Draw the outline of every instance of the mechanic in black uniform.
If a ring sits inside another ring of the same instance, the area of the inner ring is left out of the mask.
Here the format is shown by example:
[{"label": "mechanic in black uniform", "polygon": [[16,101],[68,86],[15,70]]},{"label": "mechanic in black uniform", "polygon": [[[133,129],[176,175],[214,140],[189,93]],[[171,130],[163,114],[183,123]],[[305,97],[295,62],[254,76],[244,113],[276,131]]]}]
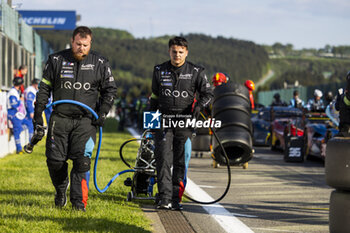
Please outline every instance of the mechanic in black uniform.
[{"label": "mechanic in black uniform", "polygon": [[335,107],[338,112],[339,110],[339,132],[337,136],[341,136],[348,137],[350,136],[350,71],[349,71],[346,78],[347,84],[345,91],[344,92],[342,88],[338,90],[338,93],[336,99]]},{"label": "mechanic in black uniform", "polygon": [[[188,54],[188,43],[184,37],[175,37],[169,40],[169,50],[170,60],[154,67],[152,85],[152,93],[150,101],[150,109],[153,111],[159,110],[162,114],[164,120],[164,115],[174,115],[179,114],[183,116],[187,115],[197,119],[201,109],[207,106],[210,102],[213,96],[211,86],[204,72],[204,68],[193,64],[185,60]],[[192,129],[188,128],[163,128],[155,131],[155,154],[157,169],[157,177],[159,196],[160,201],[157,208],[162,209],[168,209],[181,210],[182,206],[180,204],[185,185],[184,183],[185,175],[185,144],[187,140],[191,140]],[[192,105],[197,91],[196,98],[197,102],[192,111]],[[173,165],[172,173],[170,170]]]},{"label": "mechanic in black uniform", "polygon": [[54,101],[66,99],[78,101],[87,105],[93,109],[98,113],[99,119],[94,121],[92,114],[82,107],[72,104],[60,104],[55,106],[49,121],[48,132],[46,144],[47,165],[52,182],[56,190],[55,199],[55,206],[60,207],[66,206],[67,201],[66,192],[69,184],[67,159],[73,159],[73,167],[70,174],[71,189],[70,187],[70,199],[73,209],[85,211],[87,203],[90,171],[91,157],[95,143],[97,126],[103,126],[104,121],[113,103],[116,96],[116,85],[112,75],[108,60],[94,51],[90,51],[92,39],[92,31],[87,27],[82,26],[76,28],[73,33],[71,41],[71,48],[50,55],[43,72],[43,77],[36,98],[34,117],[33,121],[34,125],[43,125],[42,113],[52,92]]}]

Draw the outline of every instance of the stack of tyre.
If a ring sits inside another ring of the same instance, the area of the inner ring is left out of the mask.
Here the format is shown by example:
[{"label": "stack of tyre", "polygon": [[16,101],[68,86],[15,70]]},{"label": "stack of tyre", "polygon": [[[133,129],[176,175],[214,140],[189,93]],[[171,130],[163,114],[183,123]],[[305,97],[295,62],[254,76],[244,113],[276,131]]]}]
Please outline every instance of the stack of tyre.
[{"label": "stack of tyre", "polygon": [[346,232],[350,232],[350,137],[343,138],[341,137],[336,137],[329,140],[327,144],[326,153],[325,167],[326,177],[326,183],[335,189],[331,194],[330,200],[329,221],[329,227],[331,233]]},{"label": "stack of tyre", "polygon": [[[216,87],[214,90],[214,100],[212,106],[212,118],[216,120],[220,120],[222,123],[221,127],[215,129],[216,133],[224,148],[228,156],[230,165],[237,165],[246,163],[253,157],[252,142],[252,131],[253,129],[251,119],[251,109],[248,90],[245,86],[235,83],[227,83]],[[213,157],[217,163],[224,164],[226,161],[219,143],[213,138]]]}]

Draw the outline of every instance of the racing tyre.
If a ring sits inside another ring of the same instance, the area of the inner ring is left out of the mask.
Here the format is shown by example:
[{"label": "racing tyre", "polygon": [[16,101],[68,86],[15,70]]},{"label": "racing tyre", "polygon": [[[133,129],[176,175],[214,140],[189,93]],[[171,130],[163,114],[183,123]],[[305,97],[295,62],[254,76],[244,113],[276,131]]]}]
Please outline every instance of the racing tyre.
[{"label": "racing tyre", "polygon": [[[214,100],[212,106],[212,117],[222,122],[221,127],[216,129],[216,133],[224,148],[228,156],[230,165],[238,165],[249,161],[253,157],[252,148],[252,133],[253,129],[251,121],[249,93],[248,89],[242,85],[234,83],[227,83],[216,87],[214,90]],[[224,164],[227,162],[223,154],[220,144],[215,140],[213,142],[213,152],[215,161],[220,164]]]},{"label": "racing tyre", "polygon": [[325,167],[326,179],[326,183],[330,186],[339,190],[346,190],[350,191],[350,138],[335,137],[329,140],[327,144],[326,150]]},{"label": "racing tyre", "polygon": [[350,216],[350,192],[338,191],[333,191],[331,194],[330,200],[329,219],[329,229],[331,233],[349,233],[350,231],[350,226],[349,222]]}]

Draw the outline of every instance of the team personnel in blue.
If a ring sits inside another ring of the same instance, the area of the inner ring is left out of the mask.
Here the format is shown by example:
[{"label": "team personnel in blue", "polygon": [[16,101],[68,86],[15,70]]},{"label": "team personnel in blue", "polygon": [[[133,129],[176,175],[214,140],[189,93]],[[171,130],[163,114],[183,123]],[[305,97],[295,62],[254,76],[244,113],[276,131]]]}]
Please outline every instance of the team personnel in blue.
[{"label": "team personnel in blue", "polygon": [[299,92],[298,90],[294,90],[293,94],[293,98],[290,100],[290,104],[289,106],[291,107],[298,108],[302,109],[303,108],[305,104],[303,100],[302,99],[301,100],[299,96]]},{"label": "team personnel in blue", "polygon": [[315,89],[314,92],[314,98],[310,99],[307,104],[306,107],[308,110],[308,111],[315,112],[323,112],[325,109],[325,107],[322,99],[321,99],[323,95],[322,91],[318,90],[320,89]]},{"label": "team personnel in blue", "polygon": [[34,116],[34,104],[36,96],[37,90],[38,92],[38,87],[40,80],[38,79],[33,79],[30,86],[27,87],[24,91],[24,98],[26,110],[27,114],[26,113],[26,118],[32,121]]},{"label": "team personnel in blue", "polygon": [[23,78],[17,77],[13,79],[13,86],[10,90],[7,95],[8,121],[9,119],[13,126],[13,132],[15,140],[16,148],[16,154],[23,154],[22,149],[20,137],[20,133],[22,132],[24,126],[26,126],[29,132],[29,141],[33,134],[33,125],[31,120],[26,117],[26,111],[23,98],[20,97],[20,88],[23,83]]}]

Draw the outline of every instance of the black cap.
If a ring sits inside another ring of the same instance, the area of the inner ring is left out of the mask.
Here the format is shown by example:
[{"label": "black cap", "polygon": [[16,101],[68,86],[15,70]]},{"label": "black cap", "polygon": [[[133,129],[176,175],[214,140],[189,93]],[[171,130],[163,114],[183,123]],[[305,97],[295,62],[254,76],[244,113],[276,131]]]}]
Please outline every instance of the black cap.
[{"label": "black cap", "polygon": [[280,98],[280,94],[279,93],[275,93],[273,97],[276,99],[279,99]]},{"label": "black cap", "polygon": [[15,77],[13,80],[13,85],[15,86],[19,86],[23,84],[24,82],[23,78],[19,77]]}]

